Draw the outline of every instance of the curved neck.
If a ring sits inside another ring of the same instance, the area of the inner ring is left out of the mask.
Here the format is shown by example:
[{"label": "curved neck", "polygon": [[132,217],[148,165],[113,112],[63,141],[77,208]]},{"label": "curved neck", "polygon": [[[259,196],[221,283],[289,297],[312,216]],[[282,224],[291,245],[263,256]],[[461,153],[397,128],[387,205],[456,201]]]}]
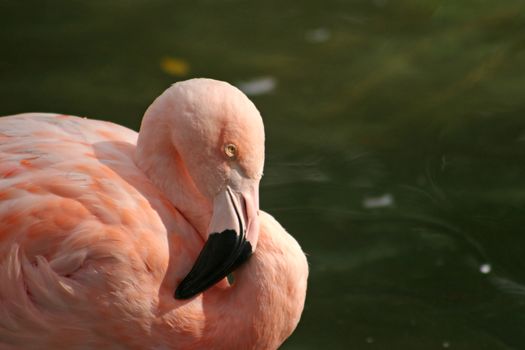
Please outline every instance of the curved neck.
[{"label": "curved neck", "polygon": [[[255,253],[246,265],[242,267],[234,274],[235,280],[225,306],[220,309],[224,312],[223,319],[229,319],[230,325],[223,324],[217,334],[229,334],[232,344],[231,348],[277,349],[290,335],[297,326],[304,306],[308,269],[305,256],[298,244],[273,218],[267,215],[268,220],[260,220],[264,223],[260,233],[260,239]],[[246,339],[238,339],[237,334],[250,335],[250,341],[245,343]],[[231,329],[242,329],[232,334]]]},{"label": "curved neck", "polygon": [[158,189],[168,198],[172,205],[180,211],[198,232],[204,235],[211,217],[212,205],[197,189],[185,166],[182,158],[173,145],[171,139],[170,131],[172,127],[167,124],[170,120],[165,118],[150,107],[144,116],[139,135],[135,155],[135,163],[147,176]]},{"label": "curved neck", "polygon": [[[232,286],[221,283],[198,297],[187,302],[173,301],[163,310],[158,310],[163,319],[157,333],[166,345],[176,348],[208,345],[211,349],[276,349],[295,329],[303,309],[306,291],[306,283],[308,272],[306,257],[297,243],[270,215],[261,212],[261,230],[257,250],[248,262],[237,270],[234,275],[235,281]],[[170,324],[178,327],[166,329]]]}]

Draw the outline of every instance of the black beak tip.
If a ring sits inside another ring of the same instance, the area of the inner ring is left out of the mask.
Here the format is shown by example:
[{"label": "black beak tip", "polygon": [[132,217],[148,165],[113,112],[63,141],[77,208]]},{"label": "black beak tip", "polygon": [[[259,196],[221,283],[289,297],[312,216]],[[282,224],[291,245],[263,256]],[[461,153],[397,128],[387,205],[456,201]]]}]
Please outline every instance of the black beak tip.
[{"label": "black beak tip", "polygon": [[244,239],[240,239],[233,230],[226,230],[221,233],[217,233],[211,234],[192,269],[189,273],[178,286],[174,294],[175,299],[187,299],[191,298],[210,287],[222,279],[249,259],[253,251],[250,243]]},{"label": "black beak tip", "polygon": [[190,291],[186,290],[183,283],[181,283],[177,288],[175,292],[174,297],[177,299],[189,299],[199,293],[193,293]]}]

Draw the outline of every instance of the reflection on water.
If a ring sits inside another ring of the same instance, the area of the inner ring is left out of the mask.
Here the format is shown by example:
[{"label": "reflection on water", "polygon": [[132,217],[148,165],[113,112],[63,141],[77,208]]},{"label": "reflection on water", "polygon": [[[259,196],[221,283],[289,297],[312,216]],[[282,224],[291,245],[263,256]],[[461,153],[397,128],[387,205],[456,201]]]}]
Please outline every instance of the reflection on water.
[{"label": "reflection on water", "polygon": [[523,95],[525,83],[525,3],[519,1],[369,0],[309,2],[282,1],[277,8],[266,2],[206,1],[188,3],[134,0],[123,2],[65,2],[51,6],[37,2],[4,2],[0,5],[2,54],[0,58],[2,114],[33,110],[71,113],[113,120],[137,129],[143,110],[156,95],[174,81],[202,75],[234,82],[246,90],[263,114],[266,123],[268,159],[261,191],[262,207],[276,216],[297,238],[309,255],[311,274],[308,298],[303,320],[283,349],[521,349],[525,341],[525,237],[523,233],[525,202],[525,127]]}]

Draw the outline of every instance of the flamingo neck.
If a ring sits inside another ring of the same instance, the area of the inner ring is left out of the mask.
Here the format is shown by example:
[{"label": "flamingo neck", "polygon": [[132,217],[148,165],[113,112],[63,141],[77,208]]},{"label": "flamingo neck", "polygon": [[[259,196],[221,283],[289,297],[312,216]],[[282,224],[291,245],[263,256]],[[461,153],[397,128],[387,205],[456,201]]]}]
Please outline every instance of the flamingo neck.
[{"label": "flamingo neck", "polygon": [[[173,301],[167,309],[161,310],[162,319],[157,330],[159,337],[169,344],[191,348],[246,349],[277,349],[281,344],[293,331],[298,323],[304,304],[308,271],[306,259],[297,242],[269,215],[261,212],[261,228],[259,242],[256,251],[249,261],[234,273],[235,281],[231,287],[221,283],[198,297],[188,302]],[[166,329],[170,324],[176,327]]]},{"label": "flamingo neck", "polygon": [[152,105],[145,114],[139,134],[135,156],[135,163],[161,192],[166,196],[173,206],[179,210],[196,230],[202,235],[204,235],[211,217],[212,207],[211,202],[199,192],[187,170],[184,161],[172,142],[170,132],[172,126],[168,125],[170,118],[165,118],[154,109]]},{"label": "flamingo neck", "polygon": [[303,309],[306,288],[307,268],[305,257],[295,240],[285,232],[261,231],[261,235],[256,252],[245,266],[241,267],[234,275],[233,293],[229,295],[228,306],[221,308],[223,318],[229,317],[232,325],[223,327],[222,334],[229,334],[231,343],[236,345],[237,337],[226,329],[244,329],[244,334],[249,335],[250,344],[238,343],[239,348],[250,348],[246,345],[259,349],[277,349],[296,327]]}]

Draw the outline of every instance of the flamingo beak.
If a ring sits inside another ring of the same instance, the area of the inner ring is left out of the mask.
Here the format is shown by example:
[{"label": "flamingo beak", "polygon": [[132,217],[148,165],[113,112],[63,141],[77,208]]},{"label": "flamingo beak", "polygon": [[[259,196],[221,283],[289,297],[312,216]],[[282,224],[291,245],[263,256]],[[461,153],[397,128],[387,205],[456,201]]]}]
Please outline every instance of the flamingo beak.
[{"label": "flamingo beak", "polygon": [[259,234],[258,199],[258,183],[252,183],[237,191],[228,186],[215,197],[213,204],[213,212],[208,231],[208,238],[192,269],[175,290],[175,298],[180,299],[190,298],[202,292],[224,278],[247,260],[255,250]]}]

